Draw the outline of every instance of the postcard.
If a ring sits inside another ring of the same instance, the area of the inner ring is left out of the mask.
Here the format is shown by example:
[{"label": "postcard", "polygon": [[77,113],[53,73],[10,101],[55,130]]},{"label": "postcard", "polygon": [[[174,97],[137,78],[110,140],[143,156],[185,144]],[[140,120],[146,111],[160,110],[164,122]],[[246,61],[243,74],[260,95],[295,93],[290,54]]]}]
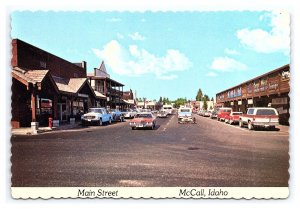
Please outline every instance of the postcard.
[{"label": "postcard", "polygon": [[283,199],[289,196],[289,175],[290,41],[290,15],[286,11],[158,12],[126,12],[12,11],[11,16],[11,128],[11,195],[15,199],[42,198],[158,198],[215,199]]}]

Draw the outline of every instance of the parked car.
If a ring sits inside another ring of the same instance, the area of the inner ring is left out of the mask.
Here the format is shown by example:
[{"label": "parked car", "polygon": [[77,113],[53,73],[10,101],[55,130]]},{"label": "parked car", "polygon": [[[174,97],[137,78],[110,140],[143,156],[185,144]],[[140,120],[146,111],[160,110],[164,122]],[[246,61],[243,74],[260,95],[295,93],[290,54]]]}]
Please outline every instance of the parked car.
[{"label": "parked car", "polygon": [[113,121],[119,121],[123,122],[124,120],[124,116],[123,114],[120,110],[116,109],[111,109],[109,112],[112,116]]},{"label": "parked car", "polygon": [[238,124],[239,123],[240,115],[244,114],[241,112],[231,112],[230,115],[226,115],[225,118],[225,123],[229,123],[230,125],[234,124]]},{"label": "parked car", "polygon": [[162,118],[167,118],[168,116],[168,112],[164,110],[161,110],[157,113],[157,117]]},{"label": "parked car", "polygon": [[205,111],[203,110],[199,110],[198,113],[198,115],[203,116]]},{"label": "parked car", "polygon": [[192,108],[186,107],[181,107],[180,109],[179,107],[178,114],[178,123],[187,123],[191,122],[195,123],[195,118],[192,117]]},{"label": "parked car", "polygon": [[82,125],[91,124],[96,124],[100,126],[104,124],[102,123],[107,123],[111,124],[113,119],[112,120],[112,115],[104,108],[89,108],[89,112],[81,116],[81,119]]},{"label": "parked car", "polygon": [[166,105],[168,104],[164,105],[163,105],[162,109],[164,110],[169,114],[173,114],[173,106],[171,105]]},{"label": "parked car", "polygon": [[277,110],[275,108],[265,107],[256,107],[252,108],[248,108],[247,113],[248,114],[242,114],[240,117],[239,122],[239,126],[242,127],[247,124],[248,129],[251,130],[255,129],[257,127],[262,127],[266,128],[275,129],[275,125],[279,125],[279,118]]},{"label": "parked car", "polygon": [[139,128],[151,128],[153,130],[155,128],[156,124],[156,119],[154,115],[150,112],[140,112],[142,113],[137,113],[133,119],[129,122],[129,124],[132,129],[133,130]]},{"label": "parked car", "polygon": [[213,119],[217,118],[217,111],[215,110],[211,112],[210,118]]},{"label": "parked car", "polygon": [[232,112],[232,108],[224,107],[222,109],[221,107],[218,111],[217,116],[217,120],[219,121],[223,121],[225,120],[225,116],[230,114]]},{"label": "parked car", "polygon": [[134,118],[134,117],[137,113],[138,112],[132,109],[124,109],[126,110],[122,111],[122,113],[125,119],[126,118]]},{"label": "parked car", "polygon": [[210,117],[211,113],[211,111],[205,111],[203,115],[205,117]]}]

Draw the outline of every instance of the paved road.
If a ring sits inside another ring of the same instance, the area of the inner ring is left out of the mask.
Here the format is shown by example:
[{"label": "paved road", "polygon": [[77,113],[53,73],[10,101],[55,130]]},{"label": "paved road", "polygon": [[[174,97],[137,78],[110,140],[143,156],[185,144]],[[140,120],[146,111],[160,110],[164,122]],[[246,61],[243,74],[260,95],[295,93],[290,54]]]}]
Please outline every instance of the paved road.
[{"label": "paved road", "polygon": [[283,131],[251,131],[234,126],[227,125],[218,121],[196,116],[198,124],[178,124],[176,115],[165,119],[158,119],[156,130],[131,130],[126,122],[100,127],[93,127],[54,133],[46,133],[34,136],[12,136],[12,186],[118,186],[190,186],[194,187],[203,186],[222,186],[226,187],[241,186],[288,186],[289,172],[288,174],[289,162],[288,148],[289,149],[288,133]]}]

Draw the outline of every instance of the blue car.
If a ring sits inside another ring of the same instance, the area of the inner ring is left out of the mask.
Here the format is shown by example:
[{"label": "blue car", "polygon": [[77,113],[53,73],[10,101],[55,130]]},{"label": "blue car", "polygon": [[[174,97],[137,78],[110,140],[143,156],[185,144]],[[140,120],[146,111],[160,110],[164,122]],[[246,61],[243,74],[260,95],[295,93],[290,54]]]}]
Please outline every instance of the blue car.
[{"label": "blue car", "polygon": [[104,108],[90,108],[88,112],[88,113],[85,114],[81,116],[82,125],[91,124],[95,124],[101,126],[105,123],[111,124],[113,119],[111,114]]},{"label": "blue car", "polygon": [[112,120],[114,121],[118,121],[123,122],[124,120],[124,116],[122,112],[117,109],[112,109],[108,112],[112,115]]}]

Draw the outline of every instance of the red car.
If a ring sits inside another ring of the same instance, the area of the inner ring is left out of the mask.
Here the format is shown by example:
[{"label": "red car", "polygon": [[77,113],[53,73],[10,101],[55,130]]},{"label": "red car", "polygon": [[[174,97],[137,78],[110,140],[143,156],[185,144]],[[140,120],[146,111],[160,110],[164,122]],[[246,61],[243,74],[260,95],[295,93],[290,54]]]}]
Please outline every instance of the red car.
[{"label": "red car", "polygon": [[217,116],[217,120],[219,121],[223,121],[225,120],[225,116],[230,114],[232,112],[232,108],[224,107],[222,109],[221,107],[218,111]]},{"label": "red car", "polygon": [[230,114],[225,116],[225,123],[229,123],[230,125],[234,124],[238,124],[239,123],[240,115],[244,114],[241,112],[231,112]]},{"label": "red car", "polygon": [[137,113],[133,119],[129,122],[129,124],[133,130],[137,128],[149,128],[153,130],[155,127],[156,123],[156,119],[154,115],[150,112],[139,112],[141,113]]}]

